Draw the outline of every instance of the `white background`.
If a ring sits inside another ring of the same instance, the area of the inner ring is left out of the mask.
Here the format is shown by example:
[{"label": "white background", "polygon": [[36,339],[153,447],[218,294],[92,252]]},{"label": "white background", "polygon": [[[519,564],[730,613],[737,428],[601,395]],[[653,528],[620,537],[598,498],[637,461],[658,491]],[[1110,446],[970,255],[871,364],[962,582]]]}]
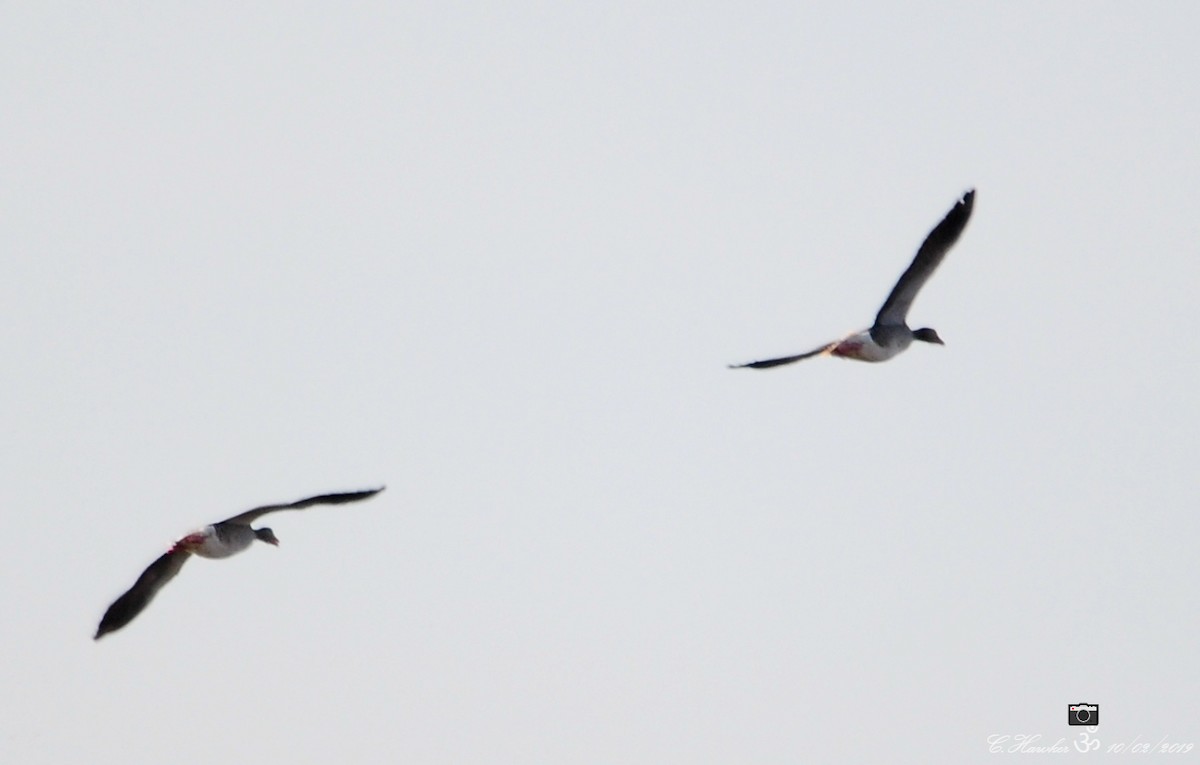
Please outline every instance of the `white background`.
[{"label": "white background", "polygon": [[[45,3],[8,5],[0,32],[0,297],[3,307],[0,757],[6,763],[727,763],[990,760],[988,734],[1067,736],[1066,705],[1099,703],[1101,741],[1200,741],[1196,604],[1200,92],[1192,3],[842,3],[835,11],[804,3]],[[878,366],[825,358],[770,371],[728,370],[725,364],[802,351],[867,325],[926,233],[967,188],[978,187],[973,221],[909,315],[946,339]],[[252,506],[383,484],[389,489],[369,503],[271,516],[282,543],[224,561],[195,560],[129,628],[92,642],[103,609],[179,534]]]}]

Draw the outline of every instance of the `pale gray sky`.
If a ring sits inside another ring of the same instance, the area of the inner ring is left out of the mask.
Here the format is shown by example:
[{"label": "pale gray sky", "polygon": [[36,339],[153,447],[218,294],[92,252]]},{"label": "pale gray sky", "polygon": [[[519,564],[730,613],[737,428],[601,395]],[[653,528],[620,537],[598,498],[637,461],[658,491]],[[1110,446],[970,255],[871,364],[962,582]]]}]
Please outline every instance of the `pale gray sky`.
[{"label": "pale gray sky", "polygon": [[[4,502],[0,757],[5,763],[563,763],[992,762],[990,734],[1077,739],[1063,718],[1069,702],[1101,705],[1100,742],[1200,742],[1196,580],[1200,191],[1200,19],[1191,3],[612,3],[46,4],[11,5],[0,28],[0,228],[3,232]],[[823,358],[768,372],[726,370],[725,364],[802,350],[867,325],[923,237],[967,187],[979,188],[973,221],[910,314],[946,339],[879,366]],[[368,503],[273,517],[281,542],[223,562],[195,561],[126,630],[91,641],[102,611],[176,535],[258,504],[381,484],[389,491]]]}]

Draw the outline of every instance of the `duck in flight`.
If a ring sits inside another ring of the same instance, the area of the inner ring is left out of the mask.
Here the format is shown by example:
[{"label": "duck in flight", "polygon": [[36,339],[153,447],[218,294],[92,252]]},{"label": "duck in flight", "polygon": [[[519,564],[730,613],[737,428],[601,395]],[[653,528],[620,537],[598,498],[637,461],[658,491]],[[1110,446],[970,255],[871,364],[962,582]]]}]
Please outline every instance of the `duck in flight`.
[{"label": "duck in flight", "polygon": [[245,550],[258,540],[277,546],[280,542],[269,527],[252,528],[251,524],[263,515],[282,510],[297,510],[316,505],[342,504],[364,500],[382,491],[384,487],[375,489],[315,496],[285,504],[268,505],[249,510],[220,522],[206,526],[179,539],[144,571],[132,587],[109,606],[100,623],[94,638],[98,639],[106,634],[123,628],[147,607],[158,591],[177,575],[188,558],[193,554],[209,558],[225,558]]},{"label": "duck in flight", "polygon": [[943,341],[933,328],[910,329],[906,321],[907,314],[916,296],[962,233],[971,215],[975,193],[974,189],[966,192],[938,225],[930,232],[907,269],[902,275],[878,313],[873,327],[801,354],[751,362],[730,367],[762,369],[783,365],[824,354],[870,362],[886,361],[904,351],[915,340],[943,345]]}]

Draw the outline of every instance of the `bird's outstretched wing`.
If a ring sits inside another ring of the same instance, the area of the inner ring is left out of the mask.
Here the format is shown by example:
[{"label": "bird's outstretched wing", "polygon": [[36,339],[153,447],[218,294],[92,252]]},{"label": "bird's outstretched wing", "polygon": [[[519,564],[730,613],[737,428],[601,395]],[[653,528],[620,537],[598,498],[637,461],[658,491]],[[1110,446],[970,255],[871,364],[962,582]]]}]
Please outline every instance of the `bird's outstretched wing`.
[{"label": "bird's outstretched wing", "polygon": [[835,341],[808,352],[796,355],[756,361],[744,364],[728,365],[732,369],[744,368],[763,369],[784,365],[820,355],[828,352],[837,346],[838,342]]},{"label": "bird's outstretched wing", "polygon": [[966,192],[940,223],[929,234],[919,249],[912,262],[899,279],[877,315],[875,325],[904,325],[910,307],[919,291],[936,269],[948,251],[960,237],[971,215],[975,192],[973,188]]},{"label": "bird's outstretched wing", "polygon": [[224,520],[220,523],[244,524],[250,524],[259,517],[265,514],[282,510],[291,510],[302,509],[316,505],[341,504],[365,500],[384,490],[385,486],[375,489],[352,492],[327,494],[310,497],[290,503],[263,506],[249,510]]},{"label": "bird's outstretched wing", "polygon": [[93,638],[98,639],[106,634],[120,629],[125,626],[147,607],[158,591],[177,575],[190,555],[188,551],[178,548],[174,548],[161,556],[146,568],[132,587],[113,602],[106,611]]}]

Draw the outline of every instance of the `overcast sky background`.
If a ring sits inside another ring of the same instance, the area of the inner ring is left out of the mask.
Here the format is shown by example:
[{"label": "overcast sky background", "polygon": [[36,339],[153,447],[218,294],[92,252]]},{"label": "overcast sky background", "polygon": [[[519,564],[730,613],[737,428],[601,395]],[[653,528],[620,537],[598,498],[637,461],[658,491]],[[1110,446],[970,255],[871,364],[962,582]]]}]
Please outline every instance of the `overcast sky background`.
[{"label": "overcast sky background", "polygon": [[[5,763],[724,763],[987,760],[990,734],[1076,738],[1064,719],[1068,703],[1099,703],[1101,742],[1200,742],[1196,580],[1200,187],[1200,17],[1191,3],[755,3],[44,4],[9,5],[0,29],[0,229],[3,233],[3,489],[0,757]],[[725,364],[802,351],[866,325],[928,231],[967,188],[978,188],[973,221],[909,315],[946,339],[878,366],[823,358],[771,371],[728,370]],[[97,643],[90,639],[103,610],[179,534],[253,505],[387,484],[369,503],[272,516],[281,543],[223,561],[193,560],[135,623]]]}]

